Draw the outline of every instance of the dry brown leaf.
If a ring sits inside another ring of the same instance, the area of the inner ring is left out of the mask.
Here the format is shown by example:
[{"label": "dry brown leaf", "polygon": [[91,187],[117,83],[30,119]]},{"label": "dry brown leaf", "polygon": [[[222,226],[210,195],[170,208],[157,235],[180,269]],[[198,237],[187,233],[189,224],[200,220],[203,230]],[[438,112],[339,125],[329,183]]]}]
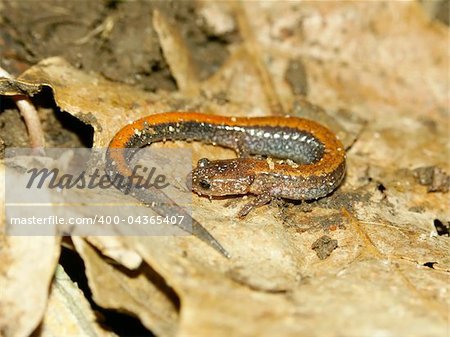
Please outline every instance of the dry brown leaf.
[{"label": "dry brown leaf", "polygon": [[101,252],[101,254],[114,260],[119,264],[123,266],[128,269],[133,270],[137,269],[142,263],[142,258],[133,250],[125,246],[123,242],[119,238],[111,236],[93,236],[91,237],[87,237],[86,240],[88,242]]},{"label": "dry brown leaf", "polygon": [[112,337],[117,335],[109,331],[104,330],[98,323],[96,315],[82,292],[78,287],[65,272],[63,268],[59,265],[57,269],[51,286],[47,309],[43,321],[34,335],[40,337],[53,336],[76,337],[82,336],[97,337]]},{"label": "dry brown leaf", "polygon": [[0,304],[0,334],[6,337],[17,337],[28,336],[37,328],[43,317],[46,309],[49,293],[49,288],[58,260],[60,249],[60,239],[56,237],[7,237],[0,245],[0,287],[1,291]]},{"label": "dry brown leaf", "polygon": [[[21,236],[13,237],[5,235],[6,225],[5,212],[1,211],[0,216],[0,323],[0,336],[11,337],[29,336],[37,327],[44,316],[48,301],[49,287],[58,261],[60,249],[60,239],[56,237],[40,237],[36,236],[28,237]],[[4,192],[5,180],[5,173],[3,164],[0,164],[0,185]],[[5,206],[5,193],[0,193],[0,204]]]},{"label": "dry brown leaf", "polygon": [[[126,247],[132,247],[177,292],[181,302],[178,334],[182,336],[229,335],[337,336],[388,335],[443,336],[448,329],[449,307],[450,244],[448,236],[437,235],[433,222],[437,219],[449,222],[448,193],[431,193],[414,178],[413,169],[424,166],[437,166],[450,173],[448,126],[448,27],[430,21],[417,2],[358,3],[354,2],[318,2],[296,3],[244,2],[233,7],[244,42],[232,48],[229,60],[209,79],[198,85],[203,96],[191,97],[184,93],[147,93],[76,70],[58,58],[47,59],[23,74],[16,83],[0,81],[0,91],[6,94],[27,91],[33,92],[43,84],[52,87],[57,105],[95,127],[95,147],[105,146],[116,131],[130,121],[155,112],[192,109],[219,114],[257,116],[280,111],[309,116],[331,125],[349,147],[347,178],[339,190],[329,197],[310,204],[272,204],[256,210],[242,221],[236,218],[237,210],[246,201],[238,198],[225,208],[226,201],[194,197],[194,215],[233,255],[228,261],[193,237],[120,238]],[[166,57],[175,78],[186,85],[191,76],[185,45],[174,42],[180,37],[160,21],[160,36]],[[304,99],[293,94],[296,83],[287,83],[285,72],[293,61],[303,63],[308,100],[327,109],[326,114],[315,108],[294,108]],[[323,261],[311,247],[324,235],[339,243]],[[220,149],[193,144],[194,158],[226,156],[230,153]],[[108,267],[98,255],[85,253],[86,261],[97,260],[88,271],[91,283]],[[144,312],[138,306],[128,310],[142,318],[156,309],[150,305]],[[156,330],[157,324],[153,321],[146,326]]]},{"label": "dry brown leaf", "polygon": [[92,247],[82,239],[74,236],[73,241],[77,251],[83,259],[90,288],[93,294],[94,301],[99,305],[105,308],[118,310],[124,312],[130,312],[137,316],[148,329],[161,336],[174,336],[177,326],[178,316],[176,300],[176,296],[173,292],[158,275],[149,268],[144,266],[138,270],[132,272],[123,268],[115,267],[106,262],[104,258]]}]

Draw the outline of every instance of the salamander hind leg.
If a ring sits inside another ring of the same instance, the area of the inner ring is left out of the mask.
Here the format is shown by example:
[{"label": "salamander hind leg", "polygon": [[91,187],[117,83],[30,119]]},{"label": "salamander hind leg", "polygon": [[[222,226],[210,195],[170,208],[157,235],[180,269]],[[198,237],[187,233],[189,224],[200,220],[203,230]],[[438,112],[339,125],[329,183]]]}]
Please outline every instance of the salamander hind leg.
[{"label": "salamander hind leg", "polygon": [[241,218],[245,217],[247,215],[254,209],[262,206],[265,205],[271,201],[273,197],[270,193],[264,193],[258,195],[252,200],[248,203],[242,207],[238,214],[238,217]]},{"label": "salamander hind leg", "polygon": [[235,147],[235,151],[238,157],[241,158],[246,158],[250,157],[250,150],[245,138],[244,137],[240,137],[236,139]]}]

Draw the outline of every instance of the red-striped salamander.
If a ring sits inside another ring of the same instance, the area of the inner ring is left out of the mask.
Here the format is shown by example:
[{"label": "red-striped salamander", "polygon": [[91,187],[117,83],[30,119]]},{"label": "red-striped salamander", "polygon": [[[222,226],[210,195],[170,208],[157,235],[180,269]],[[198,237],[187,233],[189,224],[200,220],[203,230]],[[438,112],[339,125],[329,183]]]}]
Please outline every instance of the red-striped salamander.
[{"label": "red-striped salamander", "polygon": [[[194,192],[211,197],[229,195],[256,194],[255,198],[240,210],[239,216],[245,216],[254,208],[265,204],[275,197],[299,200],[317,199],[326,196],[339,186],[345,174],[345,151],[343,145],[329,129],[314,121],[293,117],[266,117],[248,118],[226,117],[190,112],[171,112],[151,115],[129,124],[119,131],[110,142],[107,154],[107,172],[112,177],[119,175],[127,177],[131,174],[127,152],[112,150],[117,149],[139,148],[157,142],[168,140],[194,140],[218,145],[234,149],[240,158],[212,161],[205,158],[200,160],[197,167],[192,171],[192,188]],[[225,250],[200,223],[193,219],[192,226],[193,234],[212,246],[224,255],[229,256]],[[159,199],[169,198],[163,194],[156,195],[145,190],[140,190],[133,193],[136,198],[149,206]],[[180,213],[181,209],[174,209],[153,208],[161,214]],[[284,159],[280,162],[271,158]],[[265,156],[259,158],[250,155]]]}]

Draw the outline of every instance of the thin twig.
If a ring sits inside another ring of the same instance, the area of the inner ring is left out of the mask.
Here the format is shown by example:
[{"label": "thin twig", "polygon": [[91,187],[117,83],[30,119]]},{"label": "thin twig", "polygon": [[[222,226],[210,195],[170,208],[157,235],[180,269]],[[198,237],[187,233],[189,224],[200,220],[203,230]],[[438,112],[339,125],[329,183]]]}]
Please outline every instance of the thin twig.
[{"label": "thin twig", "polygon": [[259,75],[265,95],[272,113],[274,115],[284,115],[284,108],[279,99],[274,83],[265,63],[261,57],[262,53],[254,35],[243,4],[242,2],[233,2],[233,8],[238,22],[240,34],[243,37],[244,45],[252,61],[255,65]]},{"label": "thin twig", "polygon": [[[25,122],[29,135],[31,148],[36,152],[42,152],[45,146],[45,142],[44,133],[42,129],[41,123],[36,109],[28,97],[19,95],[13,96],[13,100],[14,100]],[[0,67],[0,77],[3,77],[11,79],[12,77],[9,73]]]},{"label": "thin twig", "polygon": [[159,39],[160,45],[166,61],[169,65],[171,72],[177,83],[179,90],[194,97],[199,95],[200,83],[195,65],[190,52],[183,38],[180,33],[166,17],[162,13],[157,10],[155,10],[153,14],[153,24]]}]

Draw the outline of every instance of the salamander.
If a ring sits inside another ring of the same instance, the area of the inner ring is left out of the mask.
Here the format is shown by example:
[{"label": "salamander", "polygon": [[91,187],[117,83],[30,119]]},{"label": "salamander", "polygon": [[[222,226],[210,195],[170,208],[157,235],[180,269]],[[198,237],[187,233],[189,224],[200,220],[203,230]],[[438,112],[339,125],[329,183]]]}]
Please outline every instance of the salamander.
[{"label": "salamander", "polygon": [[[138,148],[157,142],[172,140],[199,141],[233,149],[239,157],[234,159],[209,161],[205,158],[201,159],[191,175],[192,190],[198,194],[210,197],[232,195],[253,194],[257,196],[241,209],[238,215],[244,217],[254,208],[265,204],[275,197],[299,200],[318,199],[329,194],[339,186],[345,175],[345,150],[342,144],[330,130],[315,121],[294,117],[227,117],[191,112],[168,112],[148,116],[126,125],[114,136],[109,145],[106,157],[107,174],[111,177],[130,177],[129,159]],[[138,189],[132,193],[135,197],[161,214],[179,214],[184,211],[175,205],[154,207],[155,203],[161,204],[161,200],[169,200],[163,192]],[[224,255],[230,255],[197,220],[192,218],[192,233]],[[132,151],[120,151],[128,148]]]}]

